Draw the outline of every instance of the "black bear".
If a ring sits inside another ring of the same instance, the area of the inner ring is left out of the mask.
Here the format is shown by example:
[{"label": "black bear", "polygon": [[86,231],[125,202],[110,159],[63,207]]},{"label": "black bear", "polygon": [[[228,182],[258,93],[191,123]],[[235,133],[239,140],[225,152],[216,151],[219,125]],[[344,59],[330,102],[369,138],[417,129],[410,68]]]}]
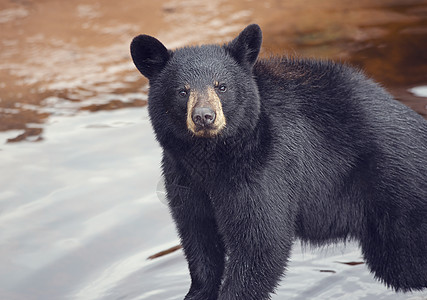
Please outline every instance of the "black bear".
[{"label": "black bear", "polygon": [[232,41],[223,45],[205,45],[169,50],[154,37],[143,35],[135,37],[131,45],[131,55],[138,70],[150,80],[148,109],[155,135],[163,150],[162,166],[170,209],[178,230],[191,275],[191,287],[185,299],[257,300],[269,298],[284,273],[294,240],[319,245],[345,240],[358,240],[366,263],[376,278],[398,291],[420,290],[427,287],[427,122],[419,115],[394,99],[378,85],[357,70],[347,66],[331,62],[281,57],[258,59],[262,38],[261,28],[254,24],[247,27]]}]

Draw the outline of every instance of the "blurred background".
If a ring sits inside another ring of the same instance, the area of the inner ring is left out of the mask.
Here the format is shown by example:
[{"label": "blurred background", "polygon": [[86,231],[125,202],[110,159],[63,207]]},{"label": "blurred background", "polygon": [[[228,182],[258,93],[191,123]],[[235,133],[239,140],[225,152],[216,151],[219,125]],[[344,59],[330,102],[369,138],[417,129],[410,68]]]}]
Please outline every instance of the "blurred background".
[{"label": "blurred background", "polygon": [[[182,299],[189,286],[189,276],[181,250],[152,260],[147,257],[179,244],[167,207],[161,201],[160,149],[154,139],[146,111],[148,81],[140,75],[131,62],[128,45],[134,36],[143,33],[155,36],[170,49],[190,44],[222,43],[231,39],[249,23],[258,23],[263,31],[263,47],[261,55],[281,54],[329,59],[348,63],[362,69],[404,103],[427,118],[427,1],[413,0],[306,0],[225,1],[189,0],[102,0],[0,0],[0,299]],[[395,294],[374,280],[362,262],[358,246],[351,243],[318,250],[304,249],[296,245],[289,272],[274,299],[426,299],[426,293]]]}]

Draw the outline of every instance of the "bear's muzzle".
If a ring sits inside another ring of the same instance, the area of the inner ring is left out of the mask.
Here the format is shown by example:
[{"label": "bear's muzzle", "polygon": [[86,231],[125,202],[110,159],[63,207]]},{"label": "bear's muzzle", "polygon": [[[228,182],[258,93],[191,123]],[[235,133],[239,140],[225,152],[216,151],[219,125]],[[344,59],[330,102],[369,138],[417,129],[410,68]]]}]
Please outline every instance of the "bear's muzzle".
[{"label": "bear's muzzle", "polygon": [[187,105],[187,127],[196,137],[213,137],[219,134],[226,124],[225,117],[222,108],[221,102],[213,87],[208,87],[206,91],[201,92],[195,91],[191,91]]}]

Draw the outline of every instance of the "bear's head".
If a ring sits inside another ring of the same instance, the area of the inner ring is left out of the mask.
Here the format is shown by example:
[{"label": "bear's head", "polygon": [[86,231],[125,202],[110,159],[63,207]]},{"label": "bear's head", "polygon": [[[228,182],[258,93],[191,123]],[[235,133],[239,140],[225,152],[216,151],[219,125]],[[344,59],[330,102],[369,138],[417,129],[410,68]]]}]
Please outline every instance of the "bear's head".
[{"label": "bear's head", "polygon": [[261,47],[262,33],[258,25],[253,24],[246,27],[232,42],[222,45],[206,45],[169,50],[159,41],[153,37],[146,35],[141,35],[134,38],[131,44],[131,54],[134,62],[139,71],[149,79],[150,85],[148,102],[150,118],[158,139],[172,135],[176,138],[182,139],[203,138],[218,138],[238,135],[242,132],[247,132],[256,126],[260,111],[260,101],[257,85],[253,75],[253,67],[257,59]]}]

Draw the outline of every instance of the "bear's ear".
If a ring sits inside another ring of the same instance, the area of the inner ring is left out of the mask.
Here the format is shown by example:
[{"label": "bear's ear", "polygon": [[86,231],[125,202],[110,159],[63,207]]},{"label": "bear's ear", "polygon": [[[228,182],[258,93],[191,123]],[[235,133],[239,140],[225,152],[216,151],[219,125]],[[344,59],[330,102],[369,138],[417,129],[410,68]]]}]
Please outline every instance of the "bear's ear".
[{"label": "bear's ear", "polygon": [[261,47],[262,39],[262,32],[260,28],[257,24],[251,24],[244,29],[239,35],[239,36],[232,41],[226,45],[226,49],[228,49],[233,57],[237,60],[237,62],[246,66],[250,68],[254,65],[258,56]]},{"label": "bear's ear", "polygon": [[133,61],[139,71],[150,80],[159,74],[163,68],[164,68],[170,57],[170,55],[167,49],[160,41],[153,37],[146,35],[139,35],[133,39],[130,48]]}]

